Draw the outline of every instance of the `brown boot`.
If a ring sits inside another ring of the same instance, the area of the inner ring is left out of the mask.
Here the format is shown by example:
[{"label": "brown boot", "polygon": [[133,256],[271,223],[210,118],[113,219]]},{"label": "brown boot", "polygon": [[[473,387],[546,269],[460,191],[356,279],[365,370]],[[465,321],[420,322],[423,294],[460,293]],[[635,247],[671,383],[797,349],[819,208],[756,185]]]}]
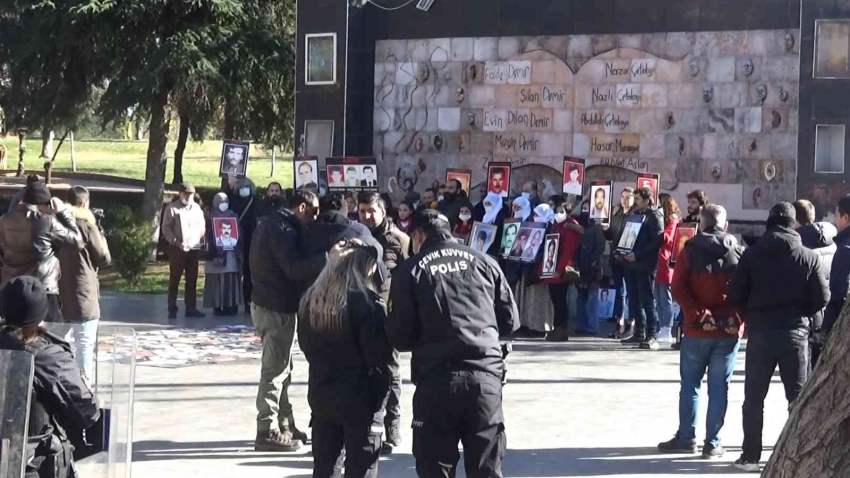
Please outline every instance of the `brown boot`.
[{"label": "brown boot", "polygon": [[288,431],[282,431],[277,429],[273,429],[268,431],[258,431],[255,441],[255,451],[270,452],[294,452],[300,449],[302,443],[298,440],[294,439],[292,433]]},{"label": "brown boot", "polygon": [[301,442],[306,445],[311,443],[310,439],[306,433],[299,430],[293,421],[288,425],[281,425],[281,430],[285,433],[290,433],[293,439]]}]

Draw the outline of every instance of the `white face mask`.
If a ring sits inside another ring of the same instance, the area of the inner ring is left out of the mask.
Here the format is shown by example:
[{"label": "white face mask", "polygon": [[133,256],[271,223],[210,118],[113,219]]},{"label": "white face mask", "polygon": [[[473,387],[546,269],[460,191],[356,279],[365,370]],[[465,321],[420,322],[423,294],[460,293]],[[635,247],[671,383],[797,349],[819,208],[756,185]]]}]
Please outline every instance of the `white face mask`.
[{"label": "white face mask", "polygon": [[538,223],[540,223],[544,222],[542,218],[536,215],[535,215],[533,219],[533,222]]},{"label": "white face mask", "polygon": [[189,206],[193,202],[192,197],[188,198],[189,199],[183,198],[181,196],[180,200],[185,206]]},{"label": "white face mask", "polygon": [[219,207],[220,211],[225,212],[229,209],[229,203],[223,202],[219,204]]},{"label": "white face mask", "polygon": [[518,212],[514,212],[513,217],[515,218],[522,219],[523,217],[523,212],[521,211],[516,211]]},{"label": "white face mask", "polygon": [[242,187],[244,188],[240,188],[239,193],[240,196],[242,197],[246,197],[250,196],[250,188],[246,187]]},{"label": "white face mask", "polygon": [[492,204],[488,203],[484,203],[484,207],[485,211],[489,213],[490,212],[494,209],[494,206]]},{"label": "white face mask", "polygon": [[460,214],[459,217],[459,219],[463,221],[467,221],[471,219],[471,214]]},{"label": "white face mask", "polygon": [[565,222],[567,219],[568,215],[564,212],[565,213],[559,213],[555,214],[555,219],[558,224]]}]

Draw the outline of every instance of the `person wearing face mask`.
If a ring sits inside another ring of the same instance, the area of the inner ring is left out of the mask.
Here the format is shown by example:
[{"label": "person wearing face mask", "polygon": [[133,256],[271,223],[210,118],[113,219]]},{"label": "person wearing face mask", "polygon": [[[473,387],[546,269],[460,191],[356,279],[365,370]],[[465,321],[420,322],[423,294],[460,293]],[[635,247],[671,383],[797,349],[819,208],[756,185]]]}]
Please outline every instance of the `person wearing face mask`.
[{"label": "person wearing face mask", "polygon": [[603,226],[595,220],[590,218],[590,212],[586,211],[583,203],[579,224],[585,228],[579,248],[577,260],[580,278],[577,287],[577,321],[576,334],[596,336],[599,332],[598,319],[598,291],[603,275],[602,255],[605,249],[605,239]]},{"label": "person wearing face mask", "polygon": [[254,232],[256,228],[260,205],[259,199],[255,197],[256,188],[253,182],[246,177],[235,181],[234,189],[235,193],[228,194],[230,209],[238,216],[239,231],[242,253],[241,253],[243,284],[243,294],[246,313],[250,313],[250,304],[253,294],[253,283],[251,277],[250,253]]},{"label": "person wearing face mask", "polygon": [[[568,202],[563,196],[553,196],[550,200],[550,206],[554,213],[553,218],[554,222],[549,228],[548,234],[559,234],[559,243],[558,260],[555,269],[556,273],[554,277],[542,280],[547,287],[553,310],[553,330],[547,333],[546,340],[550,342],[562,342],[570,340],[568,330],[569,322],[568,295],[570,285],[575,284],[576,280],[575,274],[567,274],[567,267],[576,268],[575,260],[583,232],[576,219],[570,216],[572,209],[572,203]],[[538,272],[542,273],[542,269]]]},{"label": "person wearing face mask", "polygon": [[168,252],[170,272],[168,294],[168,319],[176,319],[178,310],[177,301],[178,288],[184,272],[186,276],[185,293],[185,300],[186,307],[185,316],[189,318],[202,318],[206,315],[197,310],[197,283],[200,252],[206,232],[206,223],[201,206],[194,201],[195,187],[189,183],[182,183],[179,188],[179,199],[170,204],[164,211],[162,226],[162,234],[169,246]]},{"label": "person wearing face mask", "polygon": [[[521,249],[522,262],[513,261],[509,262],[507,274],[518,278],[518,282],[514,286],[514,294],[519,308],[521,325],[518,334],[525,337],[541,338],[553,329],[553,305],[549,299],[548,285],[539,277],[543,261],[544,251],[542,246],[548,226],[554,221],[554,213],[549,204],[539,204],[527,219],[532,222],[546,225],[546,229],[535,229],[530,232],[527,239]],[[514,201],[515,208],[518,201],[525,200],[521,197]],[[523,243],[521,239],[516,242]]]},{"label": "person wearing face mask", "polygon": [[[505,217],[505,211],[503,207],[503,200],[501,196],[495,193],[488,193],[481,204],[483,208],[479,211],[480,215],[479,217],[474,209],[473,213],[474,219],[485,224],[497,225],[496,237],[501,239]],[[498,257],[500,248],[500,241],[496,239],[486,253],[493,257]]]},{"label": "person wearing face mask", "polygon": [[502,478],[501,463],[507,449],[502,403],[502,381],[504,362],[499,337],[511,334],[519,324],[517,307],[505,277],[494,259],[471,248],[453,242],[448,218],[436,211],[426,211],[415,216],[412,236],[414,256],[398,266],[391,288],[386,327],[387,338],[396,349],[412,352],[411,378],[416,387],[413,403],[413,448],[417,474],[421,477],[455,476],[459,456],[458,441],[463,443],[466,477]]},{"label": "person wearing face mask", "polygon": [[531,209],[536,208],[542,201],[540,200],[538,183],[535,181],[528,181],[523,185],[522,192],[521,196],[529,201],[529,205]]},{"label": "person wearing face mask", "polygon": [[328,261],[328,252],[307,255],[302,251],[301,238],[307,227],[315,221],[319,212],[318,196],[309,191],[294,191],[285,206],[260,222],[255,232],[255,243],[250,256],[254,287],[254,299],[251,305],[251,318],[262,340],[263,350],[257,403],[258,411],[255,451],[296,452],[308,436],[297,429],[288,395],[290,381],[292,350],[295,337],[299,302],[309,280],[317,278]]},{"label": "person wearing face mask", "polygon": [[[618,260],[618,256],[612,256],[611,265],[613,284],[616,293],[613,317],[616,322],[616,328],[609,338],[620,339],[633,335],[634,321],[630,319],[626,299],[625,270],[623,261]],[[621,238],[627,217],[631,212],[634,205],[634,188],[628,187],[621,192],[619,204],[611,218],[610,227],[605,230],[605,238],[611,242],[612,250],[616,248]]]},{"label": "person wearing face mask", "polygon": [[14,213],[4,215],[0,221],[0,256],[2,256],[2,288],[15,277],[24,275],[36,277],[44,284],[49,308],[46,321],[62,323],[63,319],[60,309],[59,281],[61,273],[59,251],[61,247],[68,247],[78,251],[85,247],[84,241],[72,212],[59,198],[53,198],[44,184],[35,182],[26,186],[23,196]]},{"label": "person wearing face mask", "polygon": [[457,212],[457,218],[454,222],[454,226],[452,231],[454,235],[466,236],[470,234],[474,223],[472,213],[473,206],[469,202],[464,200],[464,201],[458,204],[459,208]]},{"label": "person wearing face mask", "polygon": [[[216,316],[229,315],[235,315],[243,302],[241,278],[242,270],[242,238],[238,237],[235,248],[225,248],[221,241],[207,240],[205,268],[205,282],[203,304],[205,308],[212,308]],[[213,206],[208,216],[206,237],[214,239],[215,219],[229,219],[235,222],[238,218],[237,214],[229,208],[229,199],[225,193],[218,193],[213,200]]]}]

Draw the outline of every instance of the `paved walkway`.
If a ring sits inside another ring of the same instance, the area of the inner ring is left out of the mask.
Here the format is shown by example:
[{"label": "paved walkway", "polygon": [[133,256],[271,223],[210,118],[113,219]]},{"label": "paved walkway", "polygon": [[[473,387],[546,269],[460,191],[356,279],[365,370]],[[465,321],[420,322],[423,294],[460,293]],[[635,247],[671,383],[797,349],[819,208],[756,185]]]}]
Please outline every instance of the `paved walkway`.
[{"label": "paved walkway", "polygon": [[[541,341],[519,342],[510,358],[509,381],[504,393],[509,450],[503,466],[506,477],[711,476],[718,474],[740,476],[729,465],[740,454],[743,389],[743,353],[740,358],[731,389],[724,441],[730,451],[721,461],[705,461],[696,456],[673,457],[656,454],[655,445],[672,437],[677,425],[678,354],[671,350],[654,352],[627,349],[607,339],[578,339],[567,344],[548,344]],[[174,369],[138,367],[137,376],[134,478],[221,477],[311,477],[312,465],[307,448],[296,454],[257,453],[253,451],[256,381],[259,376],[259,362],[197,366]],[[110,295],[104,299],[104,315],[148,327],[167,327],[164,297]],[[788,414],[778,375],[766,402],[765,443],[774,443]],[[415,477],[410,428],[403,429],[404,445],[393,456],[381,460],[380,477]],[[306,400],[307,363],[298,355],[290,394],[298,423],[306,428],[309,418]],[[179,326],[219,325],[250,322],[245,315],[235,320],[176,321]],[[414,387],[407,381],[403,388],[403,419],[409,424]],[[409,377],[408,355],[403,366],[406,381]],[[699,415],[704,417],[706,401]]]}]

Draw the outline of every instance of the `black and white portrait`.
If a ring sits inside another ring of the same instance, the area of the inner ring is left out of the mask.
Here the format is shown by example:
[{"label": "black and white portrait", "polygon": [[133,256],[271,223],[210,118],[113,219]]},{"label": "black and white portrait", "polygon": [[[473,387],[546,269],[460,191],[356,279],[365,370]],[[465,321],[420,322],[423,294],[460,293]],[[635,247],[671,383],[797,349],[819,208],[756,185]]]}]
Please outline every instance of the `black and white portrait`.
[{"label": "black and white portrait", "polygon": [[246,175],[249,152],[249,143],[245,142],[238,142],[226,140],[224,142],[220,168],[221,177],[245,177]]}]

